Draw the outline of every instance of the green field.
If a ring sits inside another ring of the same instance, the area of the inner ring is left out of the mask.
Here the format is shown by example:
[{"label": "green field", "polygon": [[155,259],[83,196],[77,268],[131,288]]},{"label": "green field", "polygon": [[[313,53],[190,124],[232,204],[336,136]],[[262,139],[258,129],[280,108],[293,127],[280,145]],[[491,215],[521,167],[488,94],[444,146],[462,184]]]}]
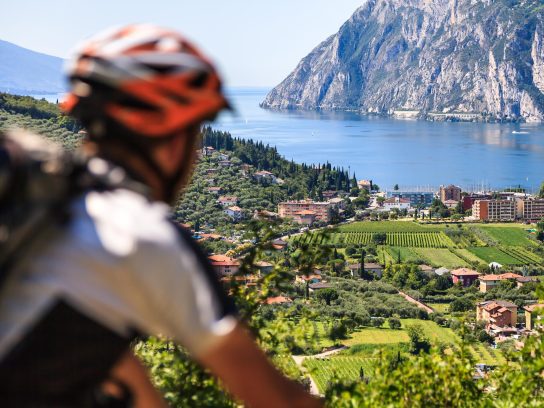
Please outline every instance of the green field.
[{"label": "green field", "polygon": [[334,378],[345,380],[356,380],[360,378],[361,368],[362,368],[365,376],[368,377],[373,373],[373,368],[376,363],[377,359],[360,357],[330,357],[328,358],[309,358],[305,359],[303,365],[307,368],[321,393],[325,392],[330,381]]},{"label": "green field", "polygon": [[[366,377],[372,376],[373,368],[377,361],[374,351],[382,349],[391,349],[395,344],[408,343],[409,339],[406,329],[408,326],[417,324],[421,326],[426,336],[435,344],[439,343],[449,345],[455,348],[460,338],[451,329],[442,327],[431,321],[412,319],[402,319],[402,328],[399,330],[368,328],[353,333],[349,339],[342,341],[343,344],[352,347],[356,345],[362,345],[363,352],[350,356],[349,351],[325,358],[308,358],[304,360],[304,366],[308,369],[322,394],[326,390],[328,383],[334,378],[355,381],[360,378],[360,369],[362,368]],[[469,351],[473,356],[475,363],[483,363],[491,365],[500,365],[506,362],[502,352],[491,348],[481,343],[475,343],[468,346]],[[440,307],[445,308],[447,304],[441,304]],[[429,306],[439,308],[436,304]]]},{"label": "green field", "polygon": [[367,221],[342,225],[325,237],[316,233],[298,235],[292,240],[310,244],[331,244],[341,249],[349,245],[371,245],[376,234],[381,233],[385,234],[384,249],[379,249],[378,260],[383,263],[397,263],[400,254],[401,262],[427,263],[437,267],[457,268],[496,261],[506,266],[535,265],[542,265],[544,261],[540,256],[531,251],[535,244],[527,230],[527,226],[515,224],[433,224],[421,224],[411,221]]},{"label": "green field", "polygon": [[367,221],[365,222],[356,222],[340,226],[338,230],[342,232],[370,232],[374,233],[401,232],[439,232],[445,229],[445,225],[424,225],[410,221]]},{"label": "green field", "polygon": [[352,333],[349,339],[341,341],[343,345],[350,346],[357,344],[391,344],[395,343],[408,342],[409,340],[407,333],[403,330],[394,330],[383,328],[364,328],[362,330]]},{"label": "green field", "polygon": [[510,255],[499,247],[473,247],[468,250],[487,263],[496,262],[503,265],[514,265],[514,266],[526,264],[522,261]]},{"label": "green field", "polygon": [[400,258],[401,262],[405,263],[416,262],[422,260],[422,258],[413,248],[401,247],[392,247],[384,246],[385,249],[390,257],[392,262],[397,262],[399,258],[399,252],[400,254]]},{"label": "green field", "polygon": [[447,303],[426,303],[427,305],[437,312],[445,314],[448,314],[449,312],[449,304]]},{"label": "green field", "polygon": [[445,267],[449,269],[454,269],[458,267],[468,266],[467,262],[461,258],[457,256],[448,249],[428,248],[415,248],[414,250],[423,258],[427,260],[432,266],[437,267]]},{"label": "green field", "polygon": [[485,226],[478,226],[479,229],[483,231],[495,241],[499,244],[511,246],[530,246],[534,245],[534,241],[531,240],[528,232],[523,228],[526,226],[503,226],[487,225]]}]

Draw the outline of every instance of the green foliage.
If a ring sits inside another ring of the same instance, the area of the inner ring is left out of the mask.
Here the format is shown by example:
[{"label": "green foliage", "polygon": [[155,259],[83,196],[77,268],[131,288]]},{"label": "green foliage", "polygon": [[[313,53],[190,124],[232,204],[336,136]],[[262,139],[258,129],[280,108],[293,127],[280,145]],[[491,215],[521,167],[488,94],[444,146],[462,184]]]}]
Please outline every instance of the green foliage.
[{"label": "green foliage", "polygon": [[408,326],[407,329],[410,340],[410,344],[409,351],[411,354],[418,355],[422,353],[429,353],[431,347],[431,343],[429,339],[425,335],[422,326],[418,324],[413,324],[415,325]]},{"label": "green foliage", "polygon": [[184,349],[170,341],[150,337],[147,341],[137,343],[134,348],[135,353],[149,369],[154,384],[162,393],[169,405],[176,407],[237,407],[226,392],[222,390],[217,380],[192,361]]},{"label": "green foliage", "polygon": [[397,330],[401,328],[401,320],[395,317],[392,317],[388,319],[388,324],[390,329]]}]

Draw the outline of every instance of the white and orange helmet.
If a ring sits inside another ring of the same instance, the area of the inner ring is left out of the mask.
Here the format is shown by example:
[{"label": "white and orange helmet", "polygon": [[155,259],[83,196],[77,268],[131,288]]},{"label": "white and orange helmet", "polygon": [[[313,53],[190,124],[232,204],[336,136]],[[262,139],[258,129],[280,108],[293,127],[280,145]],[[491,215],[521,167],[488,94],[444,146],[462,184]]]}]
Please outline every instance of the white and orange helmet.
[{"label": "white and orange helmet", "polygon": [[213,118],[223,109],[230,107],[222,92],[221,81],[213,65],[189,42],[177,32],[147,24],[138,24],[109,30],[93,37],[80,45],[66,67],[72,88],[63,104],[63,109],[86,124],[90,118],[100,117],[113,122],[129,132],[151,139],[161,139],[178,133],[183,129]]}]

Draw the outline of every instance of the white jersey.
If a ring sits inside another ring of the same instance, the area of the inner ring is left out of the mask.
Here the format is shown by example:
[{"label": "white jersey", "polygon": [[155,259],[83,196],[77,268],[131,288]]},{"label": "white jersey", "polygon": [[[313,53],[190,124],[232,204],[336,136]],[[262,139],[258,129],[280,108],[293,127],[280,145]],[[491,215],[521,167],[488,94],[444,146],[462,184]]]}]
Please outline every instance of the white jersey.
[{"label": "white jersey", "polygon": [[[0,384],[15,367],[23,368],[22,360],[32,364],[31,360],[49,350],[70,352],[71,348],[84,354],[80,347],[86,347],[93,359],[101,358],[100,351],[92,348],[111,348],[108,359],[113,360],[117,352],[125,348],[135,333],[168,336],[184,346],[197,357],[206,353],[234,328],[236,321],[233,311],[216,286],[213,273],[205,257],[196,249],[191,238],[179,232],[169,220],[169,208],[164,204],[150,201],[139,194],[128,190],[120,189],[106,192],[89,192],[73,203],[73,217],[70,223],[30,256],[19,263],[4,285],[0,297]],[[108,361],[96,371],[103,372],[111,366],[112,361]],[[78,354],[75,365],[87,365]]]}]

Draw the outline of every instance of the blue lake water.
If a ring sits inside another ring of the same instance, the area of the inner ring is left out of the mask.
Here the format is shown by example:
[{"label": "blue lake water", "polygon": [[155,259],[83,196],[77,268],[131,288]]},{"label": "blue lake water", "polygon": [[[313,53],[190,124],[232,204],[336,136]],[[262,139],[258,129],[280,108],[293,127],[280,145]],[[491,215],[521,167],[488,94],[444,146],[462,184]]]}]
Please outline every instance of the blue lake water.
[{"label": "blue lake water", "polygon": [[[397,182],[401,188],[436,188],[441,184],[455,183],[469,190],[480,190],[484,187],[502,188],[520,185],[534,191],[544,179],[544,124],[526,124],[443,123],[412,120],[397,120],[365,116],[352,113],[275,112],[258,107],[269,89],[229,89],[231,100],[237,111],[237,115],[223,114],[213,126],[218,129],[228,131],[234,136],[261,141],[277,147],[280,154],[294,161],[319,164],[327,162],[348,169],[360,179],[371,179],[383,189],[391,189]],[[54,102],[60,95],[39,95]]]},{"label": "blue lake water", "polygon": [[261,141],[277,147],[280,154],[297,162],[316,163],[329,162],[334,165],[343,166],[360,179],[371,179],[385,189],[391,189],[397,182],[401,188],[418,187],[436,187],[442,184],[456,183],[467,189],[479,190],[483,186],[499,188],[521,185],[534,190],[544,179],[544,126],[532,124],[443,123],[412,120],[400,120],[371,117],[349,113],[275,112],[262,109],[258,106],[267,93],[267,89],[232,89],[228,92],[239,115],[222,114],[214,128],[229,131],[233,136]]}]

